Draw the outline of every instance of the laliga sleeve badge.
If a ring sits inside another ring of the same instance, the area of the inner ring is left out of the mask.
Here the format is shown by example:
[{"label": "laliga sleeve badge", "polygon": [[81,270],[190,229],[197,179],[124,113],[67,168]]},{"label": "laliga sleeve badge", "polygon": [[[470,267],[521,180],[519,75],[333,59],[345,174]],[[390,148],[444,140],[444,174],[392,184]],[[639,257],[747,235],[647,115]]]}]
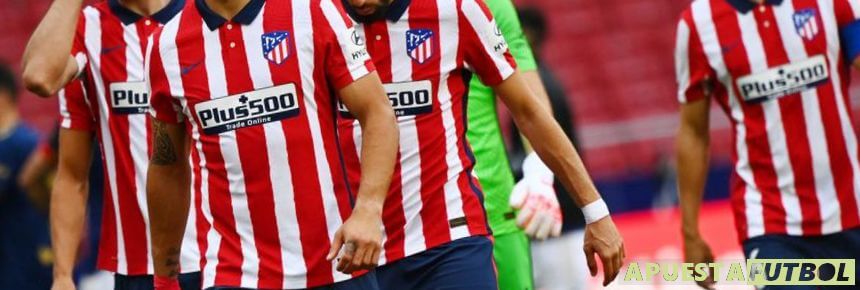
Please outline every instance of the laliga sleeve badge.
[{"label": "laliga sleeve badge", "polygon": [[434,55],[434,34],[432,30],[426,29],[411,29],[406,31],[406,41],[407,53],[409,57],[419,64],[423,64]]},{"label": "laliga sleeve badge", "polygon": [[271,63],[278,65],[282,64],[291,55],[290,51],[289,32],[283,31],[276,31],[274,32],[266,33],[261,36],[261,40],[263,51],[263,56]]}]

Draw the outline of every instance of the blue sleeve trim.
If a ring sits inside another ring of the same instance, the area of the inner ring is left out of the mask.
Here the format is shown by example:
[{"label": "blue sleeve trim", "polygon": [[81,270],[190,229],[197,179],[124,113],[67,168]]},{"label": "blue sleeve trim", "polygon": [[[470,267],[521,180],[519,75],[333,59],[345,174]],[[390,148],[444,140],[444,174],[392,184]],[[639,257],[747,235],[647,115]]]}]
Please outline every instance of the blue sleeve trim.
[{"label": "blue sleeve trim", "polygon": [[855,21],[844,26],[840,29],[840,33],[842,44],[843,49],[848,63],[853,63],[856,58],[860,55],[860,20],[855,20]]}]

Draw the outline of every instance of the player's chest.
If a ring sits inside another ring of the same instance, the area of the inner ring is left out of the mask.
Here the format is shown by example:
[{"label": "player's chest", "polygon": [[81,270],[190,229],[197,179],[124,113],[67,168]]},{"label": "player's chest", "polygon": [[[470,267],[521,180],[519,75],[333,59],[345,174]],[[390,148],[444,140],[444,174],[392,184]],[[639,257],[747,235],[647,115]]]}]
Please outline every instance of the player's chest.
[{"label": "player's chest", "polygon": [[760,101],[798,93],[818,86],[829,80],[834,66],[839,66],[839,36],[834,17],[830,16],[816,6],[800,7],[792,10],[785,6],[769,6],[765,8],[759,7],[747,13],[725,13],[714,18],[713,31],[702,35],[703,48],[711,65],[724,85],[730,85],[744,101]]}]

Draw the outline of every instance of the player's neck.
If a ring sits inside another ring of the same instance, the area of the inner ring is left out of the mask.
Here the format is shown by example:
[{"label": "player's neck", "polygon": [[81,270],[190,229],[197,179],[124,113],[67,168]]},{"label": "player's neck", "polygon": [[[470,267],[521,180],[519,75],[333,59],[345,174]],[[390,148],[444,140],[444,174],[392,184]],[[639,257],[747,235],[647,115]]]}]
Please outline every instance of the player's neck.
[{"label": "player's neck", "polygon": [[166,6],[171,0],[119,0],[120,4],[130,10],[140,15],[148,16],[152,15],[156,13]]},{"label": "player's neck", "polygon": [[211,10],[225,19],[231,19],[243,9],[251,0],[205,0],[205,2]]},{"label": "player's neck", "polygon": [[749,0],[755,4],[761,4],[765,2],[765,0]]}]

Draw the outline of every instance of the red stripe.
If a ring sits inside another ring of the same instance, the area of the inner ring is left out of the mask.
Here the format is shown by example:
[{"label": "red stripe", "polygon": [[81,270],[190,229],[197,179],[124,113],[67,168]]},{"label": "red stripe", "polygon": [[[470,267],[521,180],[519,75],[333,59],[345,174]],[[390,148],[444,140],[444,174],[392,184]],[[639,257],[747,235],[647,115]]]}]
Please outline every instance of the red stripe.
[{"label": "red stripe", "polygon": [[[234,192],[234,194],[242,194],[246,195],[257,254],[259,258],[258,281],[258,288],[267,289],[282,288],[284,273],[282,266],[281,246],[278,233],[274,196],[269,172],[260,168],[270,168],[267,151],[267,139],[262,125],[246,127],[235,131],[236,141],[245,187],[245,192]],[[228,95],[234,95],[252,91],[256,89],[251,79],[250,68],[246,59],[245,41],[241,29],[220,29],[220,38],[222,47],[231,47],[234,42],[236,47],[228,49],[222,54],[225,72]],[[264,19],[272,19],[269,15],[271,9],[266,9]]]},{"label": "red stripe", "polygon": [[[111,114],[109,120],[109,128],[113,145],[115,165],[115,178],[123,239],[128,267],[126,274],[133,275],[148,274],[147,230],[137,198],[136,172],[131,150],[129,124],[128,116]],[[123,47],[111,53],[101,55],[101,64],[117,64],[115,65],[101,65],[101,73],[104,82],[105,100],[110,107],[112,103],[112,97],[109,92],[110,83],[127,81],[128,73],[126,69],[128,58],[134,57],[126,55],[125,47],[131,45],[139,45],[139,43],[126,43],[123,38],[124,28],[120,22],[111,14],[104,13],[101,18],[102,28],[102,48]]]},{"label": "red stripe", "polygon": [[[766,233],[785,233],[785,211],[782,204],[775,171],[771,157],[771,152],[766,130],[763,109],[758,105],[746,105],[735,84],[733,88],[744,113],[744,121],[747,131],[745,142],[747,146],[749,163],[752,169],[756,187],[762,192],[762,202]],[[736,49],[723,53],[724,60],[732,75],[739,76],[748,75],[751,70],[745,47],[740,43],[741,35],[737,14],[729,4],[719,0],[709,0],[712,8],[712,19],[716,20],[715,27],[721,45],[737,45]],[[722,17],[730,14],[735,17]]]},{"label": "red stripe", "polygon": [[[425,240],[425,244],[428,249],[450,241],[450,230],[448,226],[448,220],[455,217],[447,217],[447,207],[444,194],[444,186],[447,180],[446,140],[439,99],[439,87],[440,57],[436,56],[425,60],[422,65],[412,61],[412,80],[431,80],[433,96],[433,113],[416,117],[416,124],[419,142],[421,165],[421,192],[422,208],[420,212]],[[423,5],[412,4],[409,8],[409,25],[411,29],[419,28],[432,30],[435,37],[439,37],[438,8],[435,2],[429,1]]]},{"label": "red stripe", "polygon": [[[209,187],[209,204],[213,219],[213,227],[222,237],[218,250],[218,263],[214,280],[216,285],[241,285],[241,265],[244,258],[241,252],[240,237],[236,231],[235,220],[232,209],[232,200],[227,181],[226,171],[220,148],[219,137],[205,134],[200,130],[200,141],[203,147],[203,156],[206,160],[209,177],[207,182]],[[185,40],[185,42],[177,44],[180,68],[197,64],[197,67],[188,71],[182,78],[183,85],[186,95],[212,98],[208,85],[207,69],[203,62],[206,57],[204,50],[202,34],[202,19],[195,13],[183,13],[180,20],[179,31],[176,40]],[[193,99],[189,99],[188,107],[193,108],[195,104]],[[192,121],[200,123],[195,114],[191,114],[196,119]],[[207,57],[220,57],[219,54]]]},{"label": "red stripe", "polygon": [[[813,163],[805,119],[805,115],[801,95],[798,93],[782,97],[778,100],[788,152],[788,156],[794,176],[794,186],[799,199],[802,221],[801,226],[804,234],[817,235],[821,233],[821,217],[820,208],[815,189],[815,178],[813,170]],[[759,29],[767,59],[768,66],[773,67],[789,63],[789,58],[785,49],[785,45],[776,26],[766,27],[759,24]],[[759,19],[777,23],[773,9],[766,9],[764,13],[755,12],[755,16]]]}]

